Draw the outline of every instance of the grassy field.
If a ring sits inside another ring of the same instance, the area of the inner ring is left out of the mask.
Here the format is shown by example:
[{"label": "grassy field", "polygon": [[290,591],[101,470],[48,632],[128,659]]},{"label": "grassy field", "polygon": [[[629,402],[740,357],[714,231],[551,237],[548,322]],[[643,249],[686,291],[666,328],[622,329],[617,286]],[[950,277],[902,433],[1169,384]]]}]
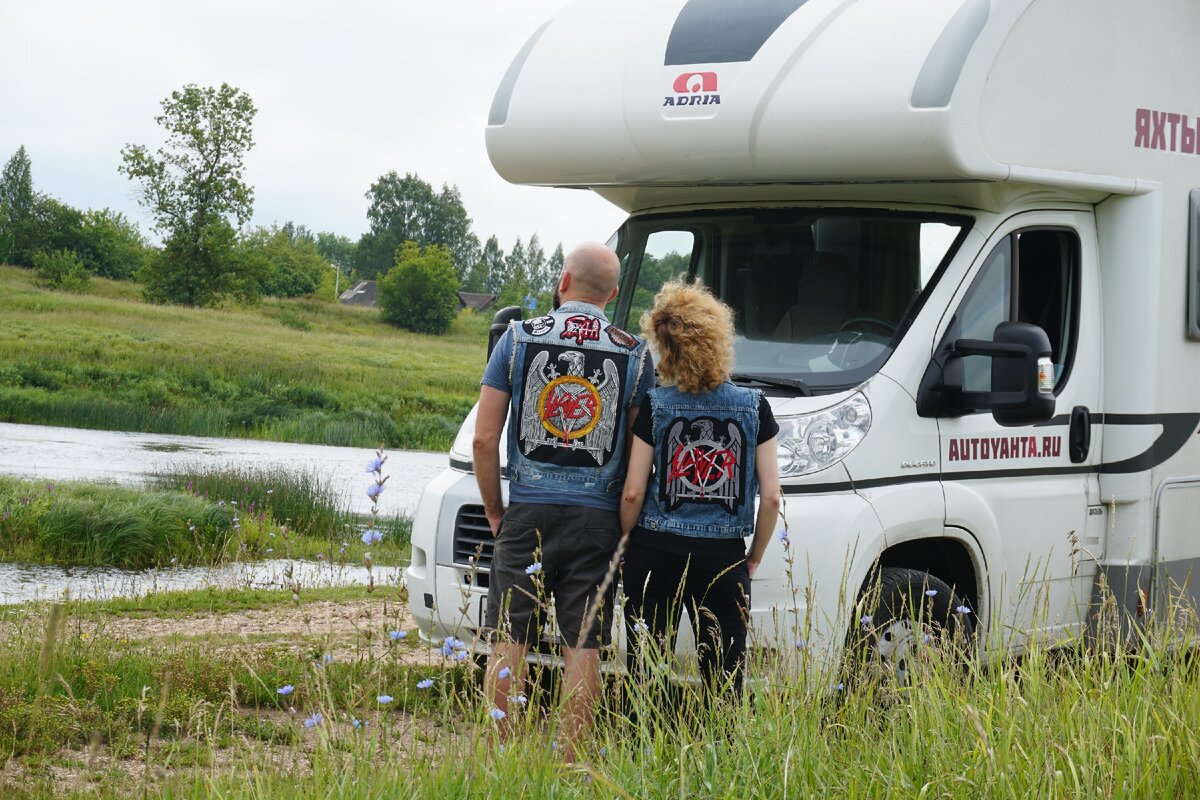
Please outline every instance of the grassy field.
[{"label": "grassy field", "polygon": [[1171,633],[1151,627],[1136,649],[1094,650],[1078,644],[1050,652],[1035,648],[1022,659],[964,665],[952,642],[935,641],[922,651],[921,680],[906,688],[815,673],[803,650],[790,653],[789,673],[761,667],[754,697],[742,706],[704,706],[688,695],[663,708],[643,686],[613,681],[594,741],[581,746],[579,763],[566,765],[554,745],[556,718],[531,683],[525,712],[513,710],[516,737],[501,748],[468,657],[461,660],[418,642],[401,588],[387,587],[369,595],[362,589],[290,594],[218,591],[55,607],[36,605],[0,611],[0,763],[0,794],[5,797],[354,798],[402,797],[575,798],[685,797],[996,798],[1196,797],[1200,791],[1200,669],[1193,660],[1171,648]]},{"label": "grassy field", "polygon": [[145,304],[136,284],[94,279],[86,295],[59,293],[36,287],[31,271],[0,266],[0,421],[148,432],[239,437],[375,448],[446,450],[478,394],[478,380],[483,368],[488,315],[463,314],[447,336],[433,337],[406,333],[381,323],[376,312],[312,300],[270,301],[253,308],[192,309]]},{"label": "grassy field", "polygon": [[361,564],[367,551],[378,565],[408,563],[410,523],[407,518],[388,518],[375,521],[384,539],[368,548],[360,539],[367,521],[345,512],[333,490],[314,475],[282,471],[235,469],[159,475],[153,488],[141,488],[102,484],[35,481],[0,477],[0,561],[49,564],[141,568],[171,565],[214,565],[232,561],[287,558]]}]

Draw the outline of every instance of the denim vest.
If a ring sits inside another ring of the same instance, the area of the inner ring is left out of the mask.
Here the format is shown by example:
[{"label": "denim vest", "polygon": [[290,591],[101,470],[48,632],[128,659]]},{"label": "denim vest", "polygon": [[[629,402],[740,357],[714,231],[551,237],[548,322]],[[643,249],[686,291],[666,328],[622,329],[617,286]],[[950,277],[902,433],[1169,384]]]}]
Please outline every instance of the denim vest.
[{"label": "denim vest", "polygon": [[511,323],[513,347],[508,371],[512,390],[507,439],[507,463],[503,476],[523,486],[607,495],[620,491],[625,469],[627,411],[632,398],[637,394],[647,350],[642,340],[610,324],[600,309],[585,303],[571,301],[545,316]]},{"label": "denim vest", "polygon": [[726,382],[707,393],[684,393],[671,386],[651,389],[654,470],[650,477],[638,525],[652,531],[665,531],[687,536],[718,538],[746,537],[753,532],[758,483],[755,469],[761,392]]}]

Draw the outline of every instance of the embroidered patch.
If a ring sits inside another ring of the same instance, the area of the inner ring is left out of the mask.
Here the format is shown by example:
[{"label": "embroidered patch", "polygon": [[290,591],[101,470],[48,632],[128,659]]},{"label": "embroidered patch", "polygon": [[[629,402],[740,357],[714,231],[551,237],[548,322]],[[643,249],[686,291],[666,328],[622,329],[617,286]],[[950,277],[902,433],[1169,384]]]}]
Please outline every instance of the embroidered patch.
[{"label": "embroidered patch", "polygon": [[744,501],[745,482],[743,464],[745,437],[743,430],[735,421],[702,417],[692,420],[680,417],[671,421],[667,427],[665,450],[668,460],[661,472],[660,496],[670,513],[684,503],[718,504],[732,515]]},{"label": "embroidered patch", "polygon": [[522,323],[523,328],[527,334],[538,337],[546,335],[553,329],[554,323],[554,318],[548,315],[531,319]]},{"label": "embroidered patch", "polygon": [[625,331],[614,326],[610,325],[605,330],[608,337],[615,345],[631,350],[635,349],[638,345],[638,340],[633,336]]},{"label": "embroidered patch", "polygon": [[601,323],[598,318],[585,315],[576,315],[566,318],[565,323],[565,328],[560,335],[560,339],[574,339],[577,345],[581,345],[586,341],[599,341]]},{"label": "embroidered patch", "polygon": [[619,411],[623,406],[622,375],[627,362],[623,357],[596,351],[580,351],[569,348],[544,346],[527,349],[525,378],[517,429],[517,436],[521,452],[532,460],[564,466],[602,466],[610,460],[616,443]]}]

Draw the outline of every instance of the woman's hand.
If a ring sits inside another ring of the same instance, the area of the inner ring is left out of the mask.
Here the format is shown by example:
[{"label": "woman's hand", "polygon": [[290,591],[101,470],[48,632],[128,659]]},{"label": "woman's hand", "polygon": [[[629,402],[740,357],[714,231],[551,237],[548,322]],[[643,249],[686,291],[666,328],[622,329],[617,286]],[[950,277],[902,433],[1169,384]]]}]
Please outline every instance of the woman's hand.
[{"label": "woman's hand", "polygon": [[759,565],[761,562],[761,556],[756,557],[749,551],[748,551],[745,558],[750,578],[753,578]]}]

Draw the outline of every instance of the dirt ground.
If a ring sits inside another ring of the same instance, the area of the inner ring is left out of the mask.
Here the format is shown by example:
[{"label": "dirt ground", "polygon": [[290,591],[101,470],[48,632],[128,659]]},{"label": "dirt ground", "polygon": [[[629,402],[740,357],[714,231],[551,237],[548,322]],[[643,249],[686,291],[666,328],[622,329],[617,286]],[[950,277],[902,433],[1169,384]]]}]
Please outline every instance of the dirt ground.
[{"label": "dirt ground", "polygon": [[[68,618],[65,623],[70,635],[103,637],[130,642],[159,642],[245,651],[305,640],[321,643],[334,652],[350,647],[361,653],[366,648],[407,664],[444,666],[444,658],[427,643],[420,641],[406,604],[389,598],[348,601],[312,601],[300,606],[285,605],[249,610],[202,612],[180,616],[124,617],[110,613]],[[174,776],[201,773],[214,777],[244,772],[248,766],[302,778],[311,771],[311,756],[324,736],[336,735],[372,738],[381,734],[371,728],[353,732],[347,720],[329,720],[321,729],[305,730],[287,710],[241,708],[237,714],[262,716],[280,725],[297,727],[300,739],[297,745],[274,744],[243,738],[231,746],[211,749],[209,762],[201,766],[182,764],[175,766],[161,756],[152,759],[149,771],[143,758],[117,758],[103,745],[82,749],[65,748],[47,759],[31,760],[11,759],[0,765],[0,798],[7,794],[6,788],[29,787],[43,780],[52,782],[56,796],[95,793],[102,785],[127,787],[135,794],[143,785],[153,795],[155,784]],[[423,757],[435,741],[442,748],[465,733],[441,728],[435,717],[398,712],[389,716],[387,743],[414,759]],[[0,627],[45,626],[44,611],[22,618],[7,618]],[[403,646],[397,647],[389,640],[388,631],[407,631]]]}]

